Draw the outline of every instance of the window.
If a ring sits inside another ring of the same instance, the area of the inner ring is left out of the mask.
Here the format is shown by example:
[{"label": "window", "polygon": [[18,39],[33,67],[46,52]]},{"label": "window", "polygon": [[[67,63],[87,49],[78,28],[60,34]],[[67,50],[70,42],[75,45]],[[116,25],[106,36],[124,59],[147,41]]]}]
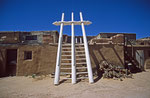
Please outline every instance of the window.
[{"label": "window", "polygon": [[29,36],[27,36],[26,35],[25,40],[37,40],[37,35],[33,35]]},{"label": "window", "polygon": [[148,52],[148,56],[150,57],[150,49]]},{"label": "window", "polygon": [[32,51],[24,51],[24,60],[31,60],[32,58]]},{"label": "window", "polygon": [[144,41],[143,43],[142,41],[140,45],[144,45]]}]

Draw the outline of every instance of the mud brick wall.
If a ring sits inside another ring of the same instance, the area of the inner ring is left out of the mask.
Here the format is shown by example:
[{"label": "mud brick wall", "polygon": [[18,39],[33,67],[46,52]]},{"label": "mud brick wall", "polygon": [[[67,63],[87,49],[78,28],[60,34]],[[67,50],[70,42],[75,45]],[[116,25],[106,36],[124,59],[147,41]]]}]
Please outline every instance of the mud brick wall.
[{"label": "mud brick wall", "polygon": [[[18,57],[17,62],[18,60],[17,69],[17,74],[18,76],[23,75],[41,74],[48,74],[54,72],[55,67],[56,63],[57,47],[58,46],[52,45],[39,45],[41,46],[37,45],[32,46],[30,45],[23,45],[19,47],[18,52]],[[30,60],[24,60],[24,52],[26,51],[32,51],[32,59]]]},{"label": "mud brick wall", "polygon": [[120,45],[108,44],[95,44],[93,45],[89,45],[89,49],[91,61],[92,67],[94,69],[99,68],[99,63],[100,65],[101,61],[105,60],[112,64],[113,64],[117,66],[124,67],[124,46]]},{"label": "mud brick wall", "polygon": [[122,34],[118,34],[116,35],[112,37],[111,36],[112,42],[112,43],[116,43],[116,44],[120,43],[124,43],[124,35]]},{"label": "mud brick wall", "polygon": [[52,35],[43,35],[43,43],[46,44],[50,43],[54,43],[54,39]]},{"label": "mud brick wall", "polygon": [[13,43],[19,43],[20,42],[19,33],[21,32],[9,32],[1,33],[0,31],[0,43],[4,44]]},{"label": "mud brick wall", "polygon": [[92,39],[92,42],[95,43],[109,43],[110,40],[111,42],[111,39],[109,38],[101,38],[99,39]]},{"label": "mud brick wall", "polygon": [[98,39],[94,38],[89,42],[91,43],[107,43],[120,44],[120,43],[123,44],[125,40],[124,39],[124,35],[122,34],[118,34],[109,38],[102,38]]}]

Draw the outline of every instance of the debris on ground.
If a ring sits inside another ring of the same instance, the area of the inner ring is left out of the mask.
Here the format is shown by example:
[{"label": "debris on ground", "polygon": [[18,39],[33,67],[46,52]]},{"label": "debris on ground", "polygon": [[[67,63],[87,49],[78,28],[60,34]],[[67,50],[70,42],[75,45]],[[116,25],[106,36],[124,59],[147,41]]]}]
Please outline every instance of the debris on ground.
[{"label": "debris on ground", "polygon": [[103,61],[99,64],[100,67],[100,71],[104,72],[103,73],[103,78],[107,78],[110,79],[110,78],[118,80],[119,79],[121,81],[123,81],[123,78],[132,78],[132,76],[131,72],[127,69],[122,68],[119,66],[113,65],[107,62],[108,61]]}]

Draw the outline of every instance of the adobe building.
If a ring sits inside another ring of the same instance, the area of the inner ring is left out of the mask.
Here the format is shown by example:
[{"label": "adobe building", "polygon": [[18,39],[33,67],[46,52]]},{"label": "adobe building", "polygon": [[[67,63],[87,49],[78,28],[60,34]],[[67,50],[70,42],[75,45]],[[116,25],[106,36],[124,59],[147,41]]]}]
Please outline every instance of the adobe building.
[{"label": "adobe building", "polygon": [[[14,32],[7,32],[2,31],[4,32],[0,32],[0,77],[7,76],[11,76],[15,75],[20,76],[36,74],[49,74],[54,72],[56,64],[56,57],[57,53],[58,39],[59,35],[57,31],[42,31],[22,32],[18,31]],[[98,69],[99,71],[99,64],[103,61],[105,60],[115,66],[120,66],[120,68],[127,68],[128,63],[132,63],[133,69],[136,68],[143,70],[149,68],[150,68],[150,45],[146,44],[141,45],[137,44],[140,43],[136,39],[136,34],[128,33],[101,33],[96,36],[87,36],[88,43],[93,72],[94,74]],[[71,37],[66,35],[63,35],[63,43],[71,43]],[[76,43],[83,43],[83,39],[82,36],[78,36],[74,39],[76,39]]]}]

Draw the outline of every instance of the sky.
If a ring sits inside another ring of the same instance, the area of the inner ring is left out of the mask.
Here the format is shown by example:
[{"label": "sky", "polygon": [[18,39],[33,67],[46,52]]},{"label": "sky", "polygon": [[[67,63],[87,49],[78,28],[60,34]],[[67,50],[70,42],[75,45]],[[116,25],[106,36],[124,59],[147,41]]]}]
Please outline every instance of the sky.
[{"label": "sky", "polygon": [[[99,34],[101,32],[105,32],[132,33],[136,33],[137,35],[137,39],[150,36],[150,0],[0,0],[0,31],[45,31],[56,30],[59,32],[60,27],[52,24],[53,22],[62,20],[61,19],[61,14],[65,12],[65,21],[70,21],[71,19],[71,13],[74,12],[74,20],[78,21],[80,20],[79,13],[80,12],[82,12],[84,20],[88,20],[92,22],[92,24],[87,26],[85,26],[86,34],[90,36],[94,36]],[[64,26],[63,34],[66,34],[71,35],[71,26]],[[75,26],[75,35],[82,35],[81,28],[81,26]]]}]

